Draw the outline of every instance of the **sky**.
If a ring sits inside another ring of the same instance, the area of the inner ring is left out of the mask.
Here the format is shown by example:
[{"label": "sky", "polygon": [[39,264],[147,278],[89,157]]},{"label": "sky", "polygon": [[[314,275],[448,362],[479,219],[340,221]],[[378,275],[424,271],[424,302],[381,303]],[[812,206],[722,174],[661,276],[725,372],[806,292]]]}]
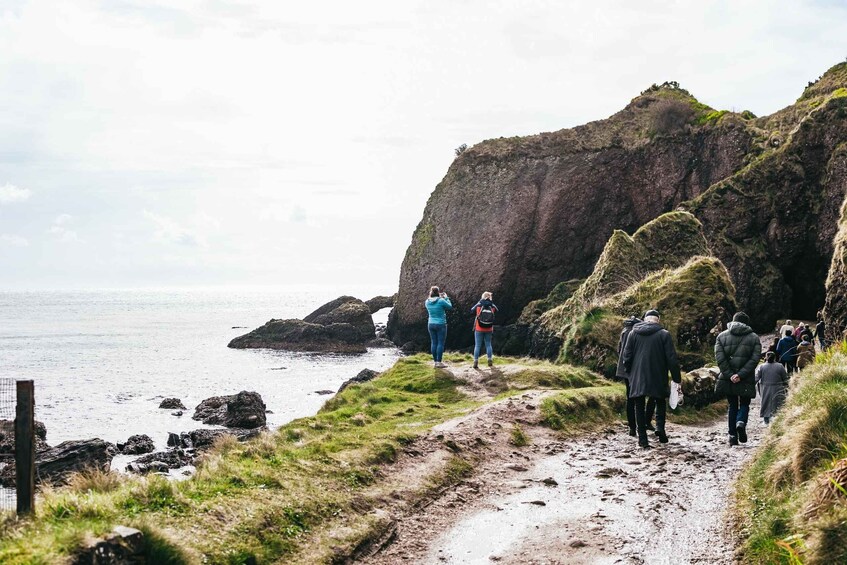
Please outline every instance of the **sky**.
[{"label": "sky", "polygon": [[553,131],[610,116],[651,84],[673,79],[712,107],[766,115],[794,102],[808,82],[847,57],[847,1],[536,1],[278,2],[86,0],[42,1],[0,0],[0,289],[357,285],[396,289],[401,262],[428,197],[453,160],[455,147],[491,138]]}]

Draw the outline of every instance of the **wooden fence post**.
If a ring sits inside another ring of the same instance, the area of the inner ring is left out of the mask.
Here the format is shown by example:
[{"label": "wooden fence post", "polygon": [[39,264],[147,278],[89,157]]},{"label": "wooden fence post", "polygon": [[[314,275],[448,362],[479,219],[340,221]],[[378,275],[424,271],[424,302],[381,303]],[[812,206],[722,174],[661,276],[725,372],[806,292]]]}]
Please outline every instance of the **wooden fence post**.
[{"label": "wooden fence post", "polygon": [[35,440],[34,417],[34,381],[17,381],[17,398],[15,428],[16,491],[17,495],[17,513],[21,515],[33,512],[34,506],[35,478]]}]

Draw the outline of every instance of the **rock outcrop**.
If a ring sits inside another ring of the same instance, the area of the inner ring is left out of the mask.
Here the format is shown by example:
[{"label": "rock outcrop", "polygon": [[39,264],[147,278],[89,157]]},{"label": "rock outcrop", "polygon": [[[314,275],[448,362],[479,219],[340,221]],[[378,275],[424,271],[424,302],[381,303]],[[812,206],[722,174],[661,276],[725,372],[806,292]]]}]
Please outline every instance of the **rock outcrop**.
[{"label": "rock outcrop", "polygon": [[180,398],[166,398],[161,401],[159,408],[162,409],[166,409],[185,410],[187,409]]},{"label": "rock outcrop", "polygon": [[[842,207],[837,233],[834,242],[834,252],[825,285],[826,295],[824,314],[826,325],[826,338],[829,343],[835,343],[840,340],[847,338],[845,334],[847,330],[847,201]],[[847,159],[843,159],[842,166],[847,165]],[[845,144],[845,151],[847,151],[847,144]],[[847,178],[847,170],[844,177]]]},{"label": "rock outcrop", "polygon": [[[91,468],[108,471],[113,457],[117,451],[115,445],[100,439],[76,440],[63,442],[54,447],[50,447],[36,454],[36,482],[48,482],[54,484],[63,484],[71,473],[78,472]],[[9,464],[0,471],[0,483],[4,486],[14,486],[15,472],[14,464]]]},{"label": "rock outcrop", "polygon": [[[14,420],[0,420],[0,455],[7,454],[15,455],[15,437]],[[43,422],[35,421],[35,425],[36,451],[42,451],[48,448],[46,441],[47,432],[46,427]]]},{"label": "rock outcrop", "polygon": [[233,339],[228,346],[232,348],[264,348],[314,352],[355,353],[363,353],[367,351],[367,342],[375,337],[375,328],[369,307],[359,299],[347,296],[342,296],[322,306],[301,320],[293,319],[278,320],[272,319],[264,325],[246,334]]},{"label": "rock outcrop", "polygon": [[397,295],[395,294],[391,296],[376,296],[365,302],[369,309],[371,314],[376,313],[376,312],[385,308],[393,308]]},{"label": "rock outcrop", "polygon": [[252,429],[261,427],[266,425],[266,406],[259,394],[255,392],[242,391],[234,395],[211,397],[202,401],[196,408],[192,419],[201,420],[204,424],[215,425],[221,425],[232,428]]},{"label": "rock outcrop", "polygon": [[125,455],[139,455],[149,453],[155,451],[155,446],[152,438],[145,434],[131,435],[125,443],[118,443],[116,446],[119,452]]},{"label": "rock outcrop", "polygon": [[[492,291],[499,307],[498,324],[513,325],[530,302],[548,295],[559,283],[588,276],[614,229],[630,233],[663,213],[682,207],[701,220],[711,252],[724,263],[736,288],[738,306],[750,314],[756,327],[770,327],[777,317],[812,318],[824,302],[824,282],[831,259],[840,206],[847,191],[845,160],[847,137],[847,62],[830,69],[791,106],[768,117],[712,110],[673,84],[653,86],[612,117],[572,129],[518,138],[502,138],[479,143],[458,156],[430,197],[402,264],[397,301],[389,320],[389,338],[408,349],[424,349],[428,342],[423,297],[428,286],[437,283],[448,292],[457,306],[449,317],[448,347],[459,348],[471,342],[469,308],[483,290]],[[520,327],[499,340],[502,346],[522,341]]]},{"label": "rock outcrop", "polygon": [[344,390],[349,386],[355,384],[367,382],[378,376],[379,372],[369,369],[364,369],[355,376],[342,383],[339,388],[337,392],[339,393]]}]

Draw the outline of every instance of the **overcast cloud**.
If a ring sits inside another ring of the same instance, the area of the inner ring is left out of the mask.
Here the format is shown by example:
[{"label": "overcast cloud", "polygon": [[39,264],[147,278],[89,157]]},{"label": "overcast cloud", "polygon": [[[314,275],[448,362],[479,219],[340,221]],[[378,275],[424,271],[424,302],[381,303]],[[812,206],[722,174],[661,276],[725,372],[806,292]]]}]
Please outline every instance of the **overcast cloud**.
[{"label": "overcast cloud", "polygon": [[160,3],[138,0],[0,2],[0,288],[44,288],[251,284],[274,285],[324,283],[396,286],[400,263],[428,196],[450,164],[455,146],[491,138],[554,130],[609,116],[652,83],[675,79],[709,106],[768,114],[796,100],[807,82],[847,56],[847,10],[836,1],[656,2],[262,2],[192,1]]}]

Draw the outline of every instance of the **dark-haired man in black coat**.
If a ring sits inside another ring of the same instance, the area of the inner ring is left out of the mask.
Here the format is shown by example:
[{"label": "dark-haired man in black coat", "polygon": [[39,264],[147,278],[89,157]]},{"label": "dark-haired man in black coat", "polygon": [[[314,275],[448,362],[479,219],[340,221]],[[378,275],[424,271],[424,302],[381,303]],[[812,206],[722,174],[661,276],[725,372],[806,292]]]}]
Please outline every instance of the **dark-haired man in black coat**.
[{"label": "dark-haired man in black coat", "polygon": [[650,447],[647,435],[645,405],[647,398],[655,398],[657,403],[656,422],[656,433],[661,443],[667,443],[668,439],[665,431],[666,409],[666,399],[669,395],[668,376],[669,371],[675,384],[681,382],[681,375],[677,356],[670,333],[661,326],[658,310],[650,310],[645,313],[644,322],[635,325],[628,338],[623,355],[624,366],[629,376],[629,397],[635,400],[635,416],[640,447],[645,448]]}]

